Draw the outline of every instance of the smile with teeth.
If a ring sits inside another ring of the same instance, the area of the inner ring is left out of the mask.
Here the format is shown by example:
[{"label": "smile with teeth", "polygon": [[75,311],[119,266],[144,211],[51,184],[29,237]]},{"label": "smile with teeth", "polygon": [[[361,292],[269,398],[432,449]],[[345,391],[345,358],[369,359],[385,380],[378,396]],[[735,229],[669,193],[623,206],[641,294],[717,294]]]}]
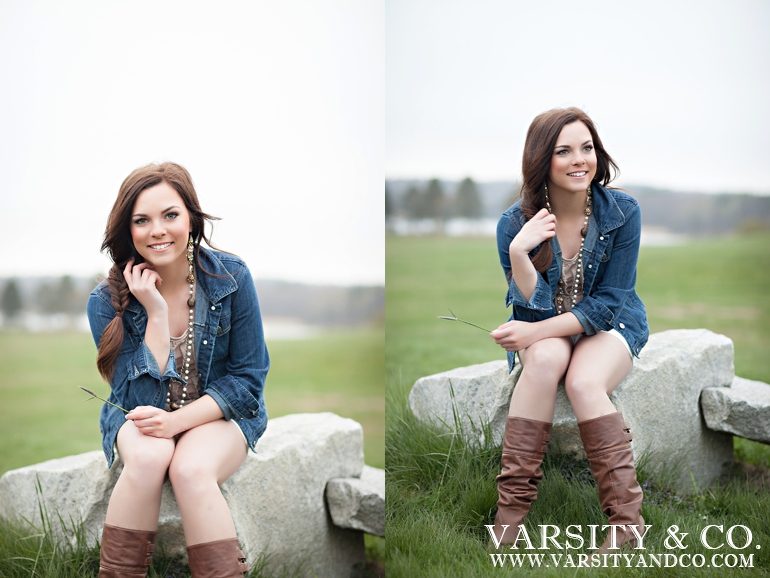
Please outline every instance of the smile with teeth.
[{"label": "smile with teeth", "polygon": [[579,172],[568,173],[568,176],[573,177],[582,177],[586,175],[587,173],[587,171],[577,171]]},{"label": "smile with teeth", "polygon": [[155,245],[151,245],[149,246],[151,249],[160,250],[164,249],[170,246],[173,243],[168,242],[168,243],[159,244]]}]

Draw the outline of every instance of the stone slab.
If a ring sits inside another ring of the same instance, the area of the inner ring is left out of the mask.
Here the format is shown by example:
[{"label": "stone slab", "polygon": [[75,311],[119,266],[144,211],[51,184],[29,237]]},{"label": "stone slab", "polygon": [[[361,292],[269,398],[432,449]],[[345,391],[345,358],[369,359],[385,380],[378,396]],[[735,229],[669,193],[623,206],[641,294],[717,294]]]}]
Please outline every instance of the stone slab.
[{"label": "stone slab", "polygon": [[326,489],[326,498],[330,513],[335,524],[340,527],[360,530],[378,536],[385,537],[385,470],[365,466],[360,478],[339,478],[330,480]]},{"label": "stone slab", "polygon": [[701,406],[706,423],[710,429],[730,433],[748,439],[765,443],[770,443],[770,384],[762,382],[735,377],[730,388],[718,387],[705,388],[701,395]]}]

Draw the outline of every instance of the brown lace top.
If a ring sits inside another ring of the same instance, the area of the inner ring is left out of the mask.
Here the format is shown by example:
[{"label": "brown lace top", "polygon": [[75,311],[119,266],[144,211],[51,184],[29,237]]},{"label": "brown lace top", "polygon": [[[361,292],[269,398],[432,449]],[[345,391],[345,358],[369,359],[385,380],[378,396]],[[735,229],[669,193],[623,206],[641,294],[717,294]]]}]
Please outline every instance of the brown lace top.
[{"label": "brown lace top", "polygon": [[[184,400],[184,405],[200,397],[199,386],[199,374],[197,370],[196,357],[194,353],[191,356],[189,367],[185,367],[185,360],[184,350],[186,343],[189,327],[181,337],[171,337],[171,343],[174,353],[178,373],[187,381],[187,385],[177,379],[171,378],[164,409],[167,411],[173,411],[182,407],[181,401]],[[187,394],[183,398],[183,393]]]}]

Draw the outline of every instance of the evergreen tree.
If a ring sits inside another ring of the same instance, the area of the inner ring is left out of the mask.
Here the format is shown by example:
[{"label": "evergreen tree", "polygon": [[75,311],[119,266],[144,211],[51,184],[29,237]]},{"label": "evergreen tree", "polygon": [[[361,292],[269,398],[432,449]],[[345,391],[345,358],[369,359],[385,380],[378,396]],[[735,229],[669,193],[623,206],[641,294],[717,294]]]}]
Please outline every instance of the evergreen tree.
[{"label": "evergreen tree", "polygon": [[467,177],[460,183],[455,200],[455,212],[457,216],[472,218],[478,218],[482,216],[483,208],[481,198],[475,183],[471,178]]},{"label": "evergreen tree", "polygon": [[446,203],[443,189],[439,180],[434,178],[430,180],[424,193],[425,199],[425,206],[426,216],[436,218],[443,219],[446,215]]},{"label": "evergreen tree", "polygon": [[23,308],[23,303],[18,285],[15,279],[11,278],[6,284],[3,291],[2,298],[0,298],[0,307],[6,319],[11,320],[15,320],[21,312]]},{"label": "evergreen tree", "polygon": [[403,204],[408,219],[419,219],[425,217],[425,212],[423,195],[418,188],[411,186],[407,191],[404,197]]}]

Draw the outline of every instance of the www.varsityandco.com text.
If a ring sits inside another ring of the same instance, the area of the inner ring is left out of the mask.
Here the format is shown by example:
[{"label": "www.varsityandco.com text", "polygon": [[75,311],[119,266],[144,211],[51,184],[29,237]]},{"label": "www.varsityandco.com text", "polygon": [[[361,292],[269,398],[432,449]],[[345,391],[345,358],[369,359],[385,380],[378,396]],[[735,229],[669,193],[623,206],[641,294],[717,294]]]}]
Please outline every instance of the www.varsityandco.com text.
[{"label": "www.varsityandco.com text", "polygon": [[[747,526],[741,525],[726,526],[714,524],[707,525],[695,534],[680,531],[677,525],[668,526],[662,544],[665,551],[652,552],[647,545],[654,531],[652,525],[647,525],[642,528],[632,525],[568,525],[564,530],[555,525],[537,525],[538,533],[531,533],[522,525],[515,529],[505,525],[501,526],[502,532],[495,533],[493,525],[485,525],[491,537],[490,545],[496,550],[489,553],[493,567],[543,568],[558,567],[651,567],[672,568],[677,567],[754,568],[754,554],[751,550],[761,550],[761,545],[753,542],[753,534]],[[705,553],[692,553],[688,551],[693,539],[709,552]],[[609,552],[596,553],[607,534],[610,538]],[[623,533],[633,535],[633,547],[627,543],[618,548]],[[512,543],[507,532],[518,533]],[[540,550],[550,550],[546,554]]]}]

